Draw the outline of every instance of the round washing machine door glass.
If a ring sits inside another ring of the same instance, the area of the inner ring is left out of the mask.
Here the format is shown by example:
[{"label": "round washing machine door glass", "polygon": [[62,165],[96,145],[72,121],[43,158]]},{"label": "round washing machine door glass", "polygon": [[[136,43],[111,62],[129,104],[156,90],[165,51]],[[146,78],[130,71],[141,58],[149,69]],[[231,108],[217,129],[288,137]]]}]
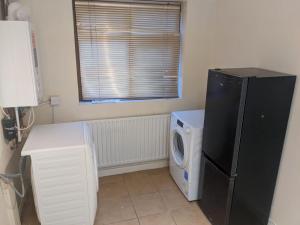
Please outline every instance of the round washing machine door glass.
[{"label": "round washing machine door glass", "polygon": [[176,164],[181,167],[185,167],[185,162],[187,157],[186,153],[187,147],[185,143],[185,139],[184,134],[182,131],[182,130],[177,129],[173,131],[172,140],[172,146],[171,150],[172,156]]}]

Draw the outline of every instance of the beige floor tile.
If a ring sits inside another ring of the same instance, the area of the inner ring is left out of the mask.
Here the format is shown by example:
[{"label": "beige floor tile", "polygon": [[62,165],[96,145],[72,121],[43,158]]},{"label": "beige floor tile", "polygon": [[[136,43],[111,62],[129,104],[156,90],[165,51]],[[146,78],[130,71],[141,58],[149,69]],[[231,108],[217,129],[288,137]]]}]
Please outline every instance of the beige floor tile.
[{"label": "beige floor tile", "polygon": [[[105,177],[100,179],[100,190],[99,194],[100,198],[95,225],[104,225],[108,224],[115,225],[140,225],[137,219],[137,215],[139,216],[141,225],[176,225],[191,225],[209,225],[209,223],[196,203],[189,203],[169,176],[167,168],[148,171],[144,171],[121,175]],[[40,225],[36,215],[32,196],[28,196],[25,202],[24,209],[22,215],[22,225]],[[130,195],[127,194],[130,190]]]},{"label": "beige floor tile", "polygon": [[166,212],[166,208],[159,193],[150,193],[152,194],[147,194],[135,196],[132,197],[133,202],[136,212],[139,217],[145,216],[162,213]]},{"label": "beige floor tile", "polygon": [[142,182],[135,181],[137,182],[128,182],[127,181],[126,186],[131,196],[146,194],[153,193],[157,192],[157,190],[154,184],[149,181],[145,182],[146,181],[140,181]]},{"label": "beige floor tile", "polygon": [[100,189],[99,190],[98,195],[100,199],[107,198],[116,198],[125,197],[129,195],[125,182],[114,182],[110,183],[105,183],[100,185]]},{"label": "beige floor tile", "polygon": [[30,220],[22,221],[22,223],[20,224],[25,225],[40,225],[40,224],[37,220],[33,219]]},{"label": "beige floor tile", "polygon": [[199,217],[201,217],[203,221],[203,224],[206,225],[211,225],[211,224],[207,218],[204,214],[203,211],[202,211],[197,203],[198,202],[193,202],[192,207],[195,213],[199,215]]},{"label": "beige floor tile", "polygon": [[161,173],[163,174],[151,175],[150,176],[150,177],[154,184],[156,188],[160,191],[168,190],[172,190],[177,189],[177,185],[176,184],[170,176],[170,175],[166,173]]},{"label": "beige floor tile", "polygon": [[35,213],[36,212],[31,211],[33,212],[25,213],[25,214],[21,220],[21,224],[24,225],[40,225],[40,224]]},{"label": "beige floor tile", "polygon": [[152,193],[158,192],[154,184],[149,175],[144,172],[135,172],[137,173],[127,174],[124,177],[126,186],[131,196]]},{"label": "beige floor tile", "polygon": [[198,209],[192,206],[190,206],[188,207],[182,208],[171,211],[171,215],[176,224],[177,225],[211,225],[203,214],[199,208]]},{"label": "beige floor tile", "polygon": [[171,216],[169,213],[161,213],[163,214],[148,215],[150,216],[141,217],[139,218],[140,222],[140,225],[176,225]]},{"label": "beige floor tile", "polygon": [[39,221],[38,220],[35,208],[32,192],[30,189],[28,192],[27,198],[26,196],[25,200],[21,216],[21,221],[22,225],[40,225]]},{"label": "beige floor tile", "polygon": [[164,203],[167,207],[168,210],[173,209],[175,209],[189,206],[190,204],[185,197],[178,188],[171,190],[161,191],[161,195],[163,199]]},{"label": "beige floor tile", "polygon": [[112,175],[114,176],[109,176],[101,177],[99,180],[100,184],[114,183],[119,182],[123,182],[124,180],[124,179],[123,175]]},{"label": "beige floor tile", "polygon": [[149,180],[149,174],[147,174],[147,171],[136,171],[138,172],[128,173],[123,175],[125,182],[128,181],[133,181],[137,180],[141,181],[145,181]]},{"label": "beige floor tile", "polygon": [[163,175],[161,174],[169,175],[169,167],[165,167],[161,168],[148,170],[144,171],[149,175]]},{"label": "beige floor tile", "polygon": [[139,221],[136,219],[132,220],[131,220],[119,222],[110,224],[111,225],[139,225]]},{"label": "beige floor tile", "polygon": [[96,221],[95,225],[101,225],[119,222],[127,220],[136,219],[135,209],[134,211],[133,205],[129,197],[125,197],[121,198],[114,198],[104,199],[100,200],[100,203],[98,207],[98,211],[96,217]]}]

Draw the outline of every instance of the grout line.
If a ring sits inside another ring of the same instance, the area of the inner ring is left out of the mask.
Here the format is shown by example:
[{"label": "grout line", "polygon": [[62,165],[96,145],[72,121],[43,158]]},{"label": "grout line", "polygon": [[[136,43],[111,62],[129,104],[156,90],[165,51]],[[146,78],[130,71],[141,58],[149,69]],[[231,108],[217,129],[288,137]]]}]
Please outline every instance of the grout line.
[{"label": "grout line", "polygon": [[159,193],[162,203],[164,206],[166,210],[167,213],[169,210],[166,203],[165,202],[161,192],[159,190],[158,194]]},{"label": "grout line", "polygon": [[139,217],[137,213],[136,207],[135,206],[131,195],[129,193],[129,198],[131,202],[133,208],[137,219],[139,224],[140,225],[141,224],[140,221]]},{"label": "grout line", "polygon": [[[160,215],[163,213],[168,213],[169,211],[169,210],[163,199],[161,191],[154,183],[152,178],[151,175],[143,171],[149,179],[151,182],[151,183],[155,189],[155,192],[139,194],[136,195],[131,193],[129,189],[128,184],[125,174],[121,174],[122,180],[122,181],[125,185],[126,190],[128,194],[129,199],[131,203],[136,216],[136,218],[134,219],[120,221],[120,222],[127,221],[137,220],[139,224],[140,225],[141,225],[140,217],[138,215],[137,210],[135,206],[133,198],[137,196],[140,196],[149,194],[153,194],[158,193],[161,201],[165,209],[165,211],[161,213],[152,214],[155,215]],[[170,216],[173,222],[176,224],[175,220]],[[127,175],[129,174],[133,174],[134,172],[130,173],[127,173]],[[144,217],[146,216],[141,216],[141,218]]]},{"label": "grout line", "polygon": [[129,198],[131,203],[136,216],[136,218],[138,222],[139,225],[141,225],[138,214],[137,215],[137,211],[134,203],[132,197],[133,197],[132,194],[131,194],[127,184],[125,175],[122,175],[125,185],[126,190],[128,193]]},{"label": "grout line", "polygon": [[170,215],[170,216],[175,225],[178,225],[175,220],[171,212]]},{"label": "grout line", "polygon": [[[113,225],[118,224],[124,222],[128,222],[133,221],[138,219],[135,218],[133,219],[129,219],[118,221],[119,222],[108,223],[105,225]],[[101,225],[102,225],[102,224],[101,223]]]}]

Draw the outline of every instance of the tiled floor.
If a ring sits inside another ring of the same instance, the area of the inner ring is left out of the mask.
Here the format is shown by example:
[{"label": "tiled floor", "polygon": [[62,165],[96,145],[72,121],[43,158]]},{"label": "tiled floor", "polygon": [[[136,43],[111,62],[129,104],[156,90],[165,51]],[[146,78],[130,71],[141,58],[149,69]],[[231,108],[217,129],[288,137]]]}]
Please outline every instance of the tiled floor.
[{"label": "tiled floor", "polygon": [[[99,203],[98,204],[98,211],[96,216],[95,225],[105,225],[109,224],[114,225],[209,225],[209,223],[195,202],[191,203],[186,200],[170,176],[167,168],[150,170],[100,178],[100,190],[98,194]],[[26,200],[22,216],[22,225],[38,225],[32,197]]]}]

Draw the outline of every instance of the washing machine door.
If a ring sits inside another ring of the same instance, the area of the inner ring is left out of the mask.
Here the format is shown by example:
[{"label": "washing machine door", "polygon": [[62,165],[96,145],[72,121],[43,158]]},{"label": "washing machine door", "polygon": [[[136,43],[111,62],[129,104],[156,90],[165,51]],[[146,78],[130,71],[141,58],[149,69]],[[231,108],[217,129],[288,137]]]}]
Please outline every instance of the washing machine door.
[{"label": "washing machine door", "polygon": [[187,148],[188,150],[187,138],[185,133],[183,129],[179,128],[175,129],[174,129],[171,136],[171,153],[174,160],[177,165],[182,168],[185,168],[187,163],[188,155]]}]

